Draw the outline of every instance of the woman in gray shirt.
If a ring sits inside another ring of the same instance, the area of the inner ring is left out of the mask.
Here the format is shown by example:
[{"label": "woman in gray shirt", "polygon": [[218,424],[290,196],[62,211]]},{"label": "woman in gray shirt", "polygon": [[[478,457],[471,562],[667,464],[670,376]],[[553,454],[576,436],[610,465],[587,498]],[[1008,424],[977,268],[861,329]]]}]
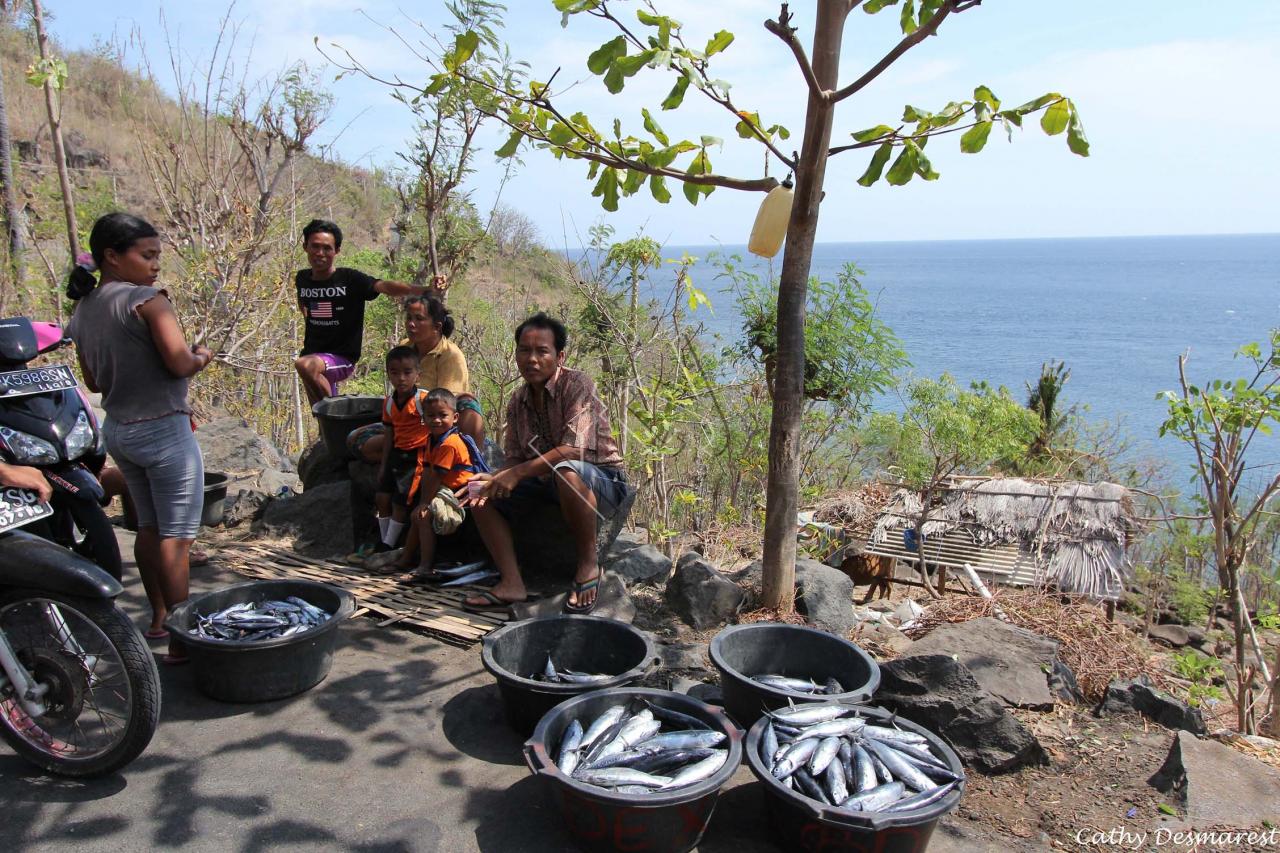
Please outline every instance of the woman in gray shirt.
[{"label": "woman in gray shirt", "polygon": [[[189,551],[199,526],[203,497],[203,462],[195,437],[187,395],[189,378],[207,366],[214,356],[205,346],[187,344],[166,291],[154,286],[160,270],[161,243],[155,228],[130,213],[110,213],[96,220],[89,239],[93,263],[85,260],[74,267],[67,286],[68,297],[79,302],[67,329],[76,346],[86,386],[101,393],[106,416],[103,428],[108,450],[124,474],[139,522],[134,556],[153,612],[147,638],[160,640],[167,636],[163,626],[169,608],[187,599],[189,592]],[[171,638],[166,664],[187,661],[180,643]],[[92,273],[101,270],[100,282]]]}]

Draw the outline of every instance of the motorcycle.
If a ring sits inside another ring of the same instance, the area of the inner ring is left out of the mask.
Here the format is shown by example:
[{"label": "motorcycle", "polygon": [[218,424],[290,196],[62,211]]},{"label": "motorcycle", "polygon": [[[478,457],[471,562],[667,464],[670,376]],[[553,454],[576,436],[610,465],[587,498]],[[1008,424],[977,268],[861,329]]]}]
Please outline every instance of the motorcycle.
[{"label": "motorcycle", "polygon": [[53,514],[31,530],[97,563],[118,581],[122,578],[121,556],[115,533],[102,505],[104,492],[96,476],[105,462],[106,452],[102,433],[93,411],[69,366],[57,364],[38,368],[25,368],[33,358],[71,343],[58,326],[19,318],[0,319],[0,457],[9,462],[39,468],[54,489]]},{"label": "motorcycle", "polygon": [[54,510],[31,491],[0,487],[0,736],[21,756],[50,772],[71,777],[97,776],[118,770],[142,753],[158,727],[161,689],[156,664],[142,636],[114,601],[124,588],[98,566],[66,548],[16,528],[49,517]]}]

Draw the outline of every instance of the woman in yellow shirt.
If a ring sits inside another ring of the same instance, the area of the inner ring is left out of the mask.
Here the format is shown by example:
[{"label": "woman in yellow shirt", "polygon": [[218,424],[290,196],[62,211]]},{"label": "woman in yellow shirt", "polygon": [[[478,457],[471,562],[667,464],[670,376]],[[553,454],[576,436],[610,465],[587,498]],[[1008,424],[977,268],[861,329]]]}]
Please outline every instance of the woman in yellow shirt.
[{"label": "woman in yellow shirt", "polygon": [[[457,430],[470,436],[478,447],[484,448],[485,424],[482,410],[470,387],[470,380],[466,359],[460,348],[449,339],[454,329],[454,322],[450,312],[439,299],[429,296],[406,298],[404,305],[408,341],[418,352],[420,360],[419,387],[426,389],[446,388],[457,397]],[[385,436],[382,424],[374,424],[352,432],[346,441],[352,454],[374,463],[380,461]]]}]

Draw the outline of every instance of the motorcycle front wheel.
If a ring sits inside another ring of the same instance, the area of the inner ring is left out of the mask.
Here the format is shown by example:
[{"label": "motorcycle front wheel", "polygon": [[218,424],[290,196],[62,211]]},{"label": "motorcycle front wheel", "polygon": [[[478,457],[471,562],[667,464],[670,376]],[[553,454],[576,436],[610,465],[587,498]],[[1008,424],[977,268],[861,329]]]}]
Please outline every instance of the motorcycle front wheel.
[{"label": "motorcycle front wheel", "polygon": [[137,630],[113,602],[76,598],[45,592],[12,592],[0,598],[0,629],[31,679],[41,688],[43,711],[34,717],[21,704],[9,679],[0,693],[0,735],[20,755],[48,771],[64,776],[83,777],[108,774],[128,764],[146,748],[158,725],[160,706],[159,678],[154,659]]}]

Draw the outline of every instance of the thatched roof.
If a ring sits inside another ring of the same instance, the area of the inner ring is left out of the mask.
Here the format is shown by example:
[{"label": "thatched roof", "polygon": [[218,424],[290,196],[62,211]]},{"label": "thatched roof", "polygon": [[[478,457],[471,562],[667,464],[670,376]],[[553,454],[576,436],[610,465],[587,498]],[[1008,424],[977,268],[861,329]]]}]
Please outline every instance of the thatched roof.
[{"label": "thatched roof", "polygon": [[[922,531],[926,540],[961,531],[980,547],[1015,544],[1043,569],[1042,579],[1065,591],[1100,598],[1114,598],[1122,591],[1126,548],[1130,536],[1140,529],[1128,489],[1113,483],[1046,482],[1012,478],[959,480],[941,492]],[[921,510],[920,493],[900,487],[882,509],[869,538],[874,545],[903,535],[904,528],[912,527]]]}]

